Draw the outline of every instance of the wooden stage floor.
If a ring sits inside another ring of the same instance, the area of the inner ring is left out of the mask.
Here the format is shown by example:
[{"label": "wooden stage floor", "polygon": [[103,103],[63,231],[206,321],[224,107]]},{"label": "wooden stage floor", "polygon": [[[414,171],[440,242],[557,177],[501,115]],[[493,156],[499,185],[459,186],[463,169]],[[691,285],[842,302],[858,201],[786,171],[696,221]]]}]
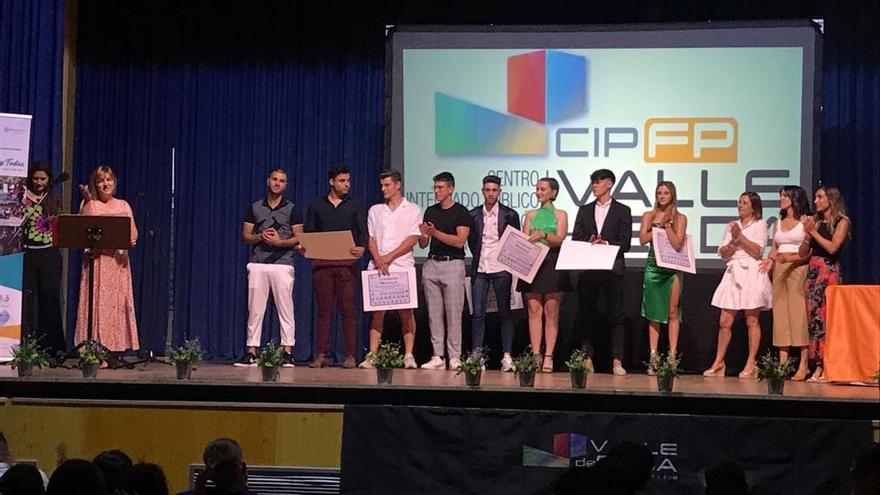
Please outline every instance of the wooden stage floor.
[{"label": "wooden stage floor", "polygon": [[496,371],[484,371],[481,387],[471,388],[464,386],[464,378],[451,371],[395,370],[393,385],[377,386],[375,370],[346,370],[339,368],[312,369],[301,367],[282,369],[278,383],[262,382],[259,368],[238,368],[227,364],[201,363],[188,381],[176,381],[174,368],[166,364],[155,362],[136,365],[134,369],[100,370],[97,379],[83,379],[78,369],[36,369],[32,378],[21,378],[8,366],[0,366],[0,396],[12,398],[54,399],[60,401],[118,401],[126,404],[145,402],[156,404],[179,402],[245,406],[249,404],[320,407],[339,407],[349,404],[377,404],[514,409],[775,417],[880,420],[880,387],[786,382],[784,396],[768,396],[765,383],[736,377],[708,378],[696,374],[677,377],[673,394],[658,393],[655,378],[640,374],[619,375],[591,374],[585,390],[571,390],[568,373],[537,374],[534,389],[520,388],[515,374]]}]

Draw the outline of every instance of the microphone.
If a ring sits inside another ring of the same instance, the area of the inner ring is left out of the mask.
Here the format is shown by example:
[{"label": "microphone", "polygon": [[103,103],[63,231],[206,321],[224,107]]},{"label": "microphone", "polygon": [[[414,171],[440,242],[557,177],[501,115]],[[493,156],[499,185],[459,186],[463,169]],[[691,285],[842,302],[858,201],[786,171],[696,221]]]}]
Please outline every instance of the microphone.
[{"label": "microphone", "polygon": [[65,182],[70,179],[70,174],[66,172],[61,172],[58,177],[54,180],[53,185],[57,185],[62,183]]}]

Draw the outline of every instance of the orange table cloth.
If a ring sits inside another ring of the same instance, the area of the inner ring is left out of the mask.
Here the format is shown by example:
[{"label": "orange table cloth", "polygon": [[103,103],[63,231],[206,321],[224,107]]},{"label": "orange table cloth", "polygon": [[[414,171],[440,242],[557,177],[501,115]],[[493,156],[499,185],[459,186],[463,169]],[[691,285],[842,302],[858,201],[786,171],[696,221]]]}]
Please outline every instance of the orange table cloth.
[{"label": "orange table cloth", "polygon": [[824,362],[826,379],[830,381],[868,381],[870,377],[876,375],[880,366],[880,285],[833,285],[826,288],[827,307],[825,351]]}]

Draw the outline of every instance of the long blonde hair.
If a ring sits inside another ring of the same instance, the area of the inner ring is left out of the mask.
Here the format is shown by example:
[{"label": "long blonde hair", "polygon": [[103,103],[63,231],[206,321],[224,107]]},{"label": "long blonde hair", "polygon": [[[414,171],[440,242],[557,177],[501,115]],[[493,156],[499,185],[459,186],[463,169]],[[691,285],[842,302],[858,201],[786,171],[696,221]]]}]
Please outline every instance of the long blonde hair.
[{"label": "long blonde hair", "polygon": [[665,187],[670,190],[671,202],[668,208],[669,208],[671,212],[673,225],[674,225],[678,217],[677,206],[677,194],[676,187],[672,181],[660,181],[655,188],[655,199],[652,213],[656,214],[659,210],[659,203],[657,199],[657,194],[660,187]]},{"label": "long blonde hair", "polygon": [[[829,227],[832,234],[840,220],[845,219],[849,220],[846,212],[844,199],[838,188],[833,186],[822,185],[816,191],[823,190],[829,202]],[[824,221],[824,215],[817,212],[814,219],[818,222]]]}]

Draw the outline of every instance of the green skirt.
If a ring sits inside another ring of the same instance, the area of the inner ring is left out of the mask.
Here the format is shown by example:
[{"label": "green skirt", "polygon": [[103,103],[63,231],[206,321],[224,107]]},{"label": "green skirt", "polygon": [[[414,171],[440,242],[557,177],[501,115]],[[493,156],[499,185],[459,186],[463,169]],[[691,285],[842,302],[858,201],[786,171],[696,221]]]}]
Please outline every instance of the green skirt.
[{"label": "green skirt", "polygon": [[[648,320],[663,323],[668,323],[670,299],[672,287],[675,279],[679,279],[679,287],[680,295],[683,288],[683,278],[681,272],[664,268],[657,266],[652,244],[649,251],[644,273],[643,286],[643,293],[641,309],[641,315]],[[679,303],[678,317],[681,321],[681,312]]]}]

